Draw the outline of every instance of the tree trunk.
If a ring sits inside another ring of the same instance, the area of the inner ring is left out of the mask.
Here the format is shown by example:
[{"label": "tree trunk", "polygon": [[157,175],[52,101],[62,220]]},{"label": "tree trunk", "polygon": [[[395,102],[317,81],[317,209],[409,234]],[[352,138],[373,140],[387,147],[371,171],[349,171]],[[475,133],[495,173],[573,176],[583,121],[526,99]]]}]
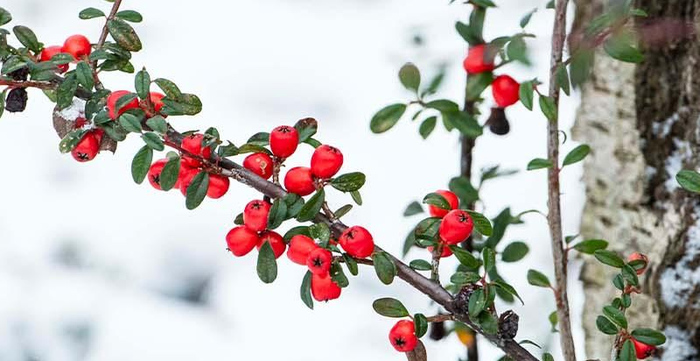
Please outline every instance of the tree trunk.
[{"label": "tree trunk", "polygon": [[[700,77],[700,42],[696,34],[700,18],[700,0],[636,0],[636,7],[647,12],[650,17],[638,19],[637,24],[646,60],[638,65],[620,63],[602,55],[596,57],[592,78],[582,89],[582,102],[574,132],[577,140],[590,144],[593,150],[585,164],[586,204],[581,228],[584,238],[602,238],[610,241],[610,248],[626,256],[635,251],[647,254],[651,260],[649,270],[641,278],[644,294],[633,298],[633,305],[628,314],[631,327],[659,327],[669,338],[658,357],[663,360],[698,360],[700,356],[700,266],[700,198],[679,188],[675,180],[676,173],[682,169],[697,169],[700,165]],[[582,274],[586,295],[584,314],[587,354],[590,359],[608,360],[613,339],[596,330],[595,319],[603,307],[619,294],[610,281],[615,270],[587,258]],[[578,0],[577,5],[577,24],[584,26],[602,9],[601,0]]]}]

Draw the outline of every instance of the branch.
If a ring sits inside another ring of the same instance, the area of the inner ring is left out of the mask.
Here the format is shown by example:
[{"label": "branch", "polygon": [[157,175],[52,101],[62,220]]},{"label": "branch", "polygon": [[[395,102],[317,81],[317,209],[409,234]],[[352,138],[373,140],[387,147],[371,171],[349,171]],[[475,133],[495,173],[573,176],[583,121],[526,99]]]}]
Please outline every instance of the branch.
[{"label": "branch", "polygon": [[[115,0],[111,10],[109,14],[106,18],[105,24],[102,29],[100,37],[97,44],[95,48],[99,49],[103,46],[106,41],[109,32],[108,27],[109,22],[115,18],[121,4],[123,0]],[[104,89],[104,87],[100,80],[98,76],[97,65],[97,59],[91,63],[91,67],[93,71],[93,76],[95,84],[95,88],[98,90]]]},{"label": "branch", "polygon": [[[562,230],[559,167],[559,139],[558,118],[548,122],[548,158],[553,166],[548,169],[548,223],[551,236],[556,284],[556,289],[555,293],[559,323],[561,348],[566,361],[575,361],[576,357],[571,325],[567,288],[567,255],[565,255]],[[568,0],[557,0],[555,11],[555,20],[552,38],[552,47],[549,90],[549,95],[553,100],[558,113],[560,91],[556,81],[556,68],[562,63],[563,51],[566,38],[566,17]]]}]

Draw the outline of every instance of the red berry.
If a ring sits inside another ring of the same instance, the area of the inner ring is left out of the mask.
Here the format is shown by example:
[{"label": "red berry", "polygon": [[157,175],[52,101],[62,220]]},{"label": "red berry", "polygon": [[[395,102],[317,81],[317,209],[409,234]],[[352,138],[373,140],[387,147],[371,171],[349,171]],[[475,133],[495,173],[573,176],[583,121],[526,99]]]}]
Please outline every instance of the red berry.
[{"label": "red berry", "polygon": [[297,130],[293,127],[289,126],[279,126],[270,133],[269,143],[273,154],[281,158],[286,158],[292,155],[297,149],[299,138]]},{"label": "red berry", "polygon": [[264,153],[255,153],[248,156],[244,159],[243,166],[247,169],[261,177],[265,179],[269,179],[273,173],[273,160],[268,154]]},{"label": "red berry", "polygon": [[135,98],[117,111],[116,106],[117,101],[122,97],[131,93],[125,90],[121,90],[119,91],[115,91],[110,94],[107,99],[107,107],[110,118],[114,120],[115,119],[128,110],[138,108],[139,104],[138,99]]},{"label": "red berry", "polygon": [[91,43],[85,36],[81,35],[73,35],[66,39],[62,48],[62,52],[71,54],[76,60],[80,60],[90,55],[91,51]]},{"label": "red berry", "polygon": [[227,235],[226,239],[229,250],[236,256],[240,257],[247,254],[258,244],[259,238],[257,233],[243,226],[233,228]]},{"label": "red berry", "polygon": [[471,234],[474,227],[472,218],[466,211],[457,209],[449,212],[445,216],[442,221],[439,228],[439,235],[444,242],[449,245],[455,245],[467,239]]},{"label": "red berry", "polygon": [[332,261],[332,256],[331,252],[323,248],[319,247],[309,253],[306,263],[310,271],[316,275],[322,276],[330,274],[329,273]]},{"label": "red berry", "polygon": [[327,274],[323,276],[318,275],[314,274],[311,281],[311,289],[313,297],[319,302],[333,300],[339,298],[341,293],[341,288],[334,282],[332,280],[331,276]]},{"label": "red berry", "polygon": [[[449,257],[453,255],[453,253],[447,244],[443,244],[441,255],[441,258],[444,258]],[[426,248],[432,254],[434,247],[430,246]]]},{"label": "red berry", "polygon": [[340,150],[334,147],[326,145],[320,145],[314,152],[311,159],[311,171],[316,177],[325,179],[333,177],[340,169],[343,163],[343,155]]},{"label": "red berry", "polygon": [[222,196],[226,194],[229,188],[230,182],[229,178],[221,175],[215,174],[210,174],[209,179],[209,184],[207,192],[207,197],[214,199],[218,199],[222,197]]},{"label": "red berry", "polygon": [[315,191],[314,182],[310,168],[302,167],[295,167],[290,169],[285,176],[284,185],[288,192],[303,196],[309,195]]},{"label": "red berry", "polygon": [[[211,156],[211,147],[203,147],[204,135],[202,134],[192,134],[183,138],[181,145],[182,149],[196,156],[200,156],[208,160]],[[198,160],[195,161],[199,162]]]},{"label": "red berry", "polygon": [[266,241],[268,242],[272,248],[274,254],[276,258],[279,258],[284,252],[286,248],[286,245],[282,236],[277,233],[273,231],[265,231],[260,234],[260,238],[257,247],[258,251]]},{"label": "red berry", "polygon": [[168,159],[160,159],[151,165],[148,174],[148,178],[149,182],[154,188],[158,190],[162,190],[160,182],[161,173],[165,165],[168,161]]},{"label": "red berry", "polygon": [[407,320],[400,320],[390,329],[389,338],[392,345],[398,352],[409,352],[414,350],[418,343],[418,339],[415,334],[415,325],[413,321]]},{"label": "red berry", "polygon": [[187,189],[194,178],[199,172],[199,170],[194,168],[185,167],[181,167],[181,171],[179,175],[179,188],[182,194],[185,196],[187,195]]},{"label": "red berry", "polygon": [[642,261],[644,265],[640,267],[642,268],[635,268],[636,270],[637,275],[640,275],[644,273],[647,268],[648,264],[648,257],[645,255],[638,252],[634,252],[636,253],[631,254],[628,259],[628,262],[638,261]]},{"label": "red berry", "polygon": [[360,226],[354,226],[345,230],[341,235],[339,239],[339,242],[342,248],[350,255],[357,258],[365,258],[369,256],[373,253],[375,245],[374,244],[372,235],[364,228]]},{"label": "red berry", "polygon": [[245,226],[251,230],[258,232],[261,232],[267,229],[269,210],[270,212],[271,205],[265,201],[259,200],[253,200],[247,204],[244,210],[243,214],[243,218]]},{"label": "red berry", "polygon": [[492,84],[492,91],[495,102],[499,107],[504,108],[514,104],[519,101],[519,92],[520,84],[511,77],[507,75],[503,75],[496,77]]},{"label": "red berry", "polygon": [[154,107],[156,113],[159,113],[162,108],[165,104],[161,101],[165,96],[166,95],[156,92],[150,92],[150,100]]},{"label": "red berry", "polygon": [[96,133],[91,131],[92,132],[87,132],[72,151],[71,153],[74,159],[80,162],[87,162],[93,160],[99,152],[100,142],[100,138]]},{"label": "red berry", "polygon": [[454,209],[458,208],[459,204],[459,200],[457,196],[453,192],[446,190],[439,190],[434,193],[440,194],[447,200],[450,205],[450,209],[449,210],[443,209],[433,205],[429,205],[429,212],[431,216],[436,217],[444,217],[450,210]]},{"label": "red berry", "polygon": [[[48,46],[50,47],[45,47],[42,51],[40,55],[40,61],[43,62],[50,61],[55,55],[63,52],[61,46]],[[59,72],[62,73],[66,72],[69,68],[69,64],[58,65]]]},{"label": "red berry", "polygon": [[472,47],[469,49],[468,54],[463,63],[464,68],[468,74],[476,74],[484,72],[489,72],[495,69],[495,66],[493,62],[493,58],[487,60],[487,56],[486,52],[487,48],[485,44],[481,44]]},{"label": "red berry", "polygon": [[287,256],[291,261],[300,265],[305,265],[309,255],[315,249],[319,248],[314,241],[314,240],[307,236],[303,235],[296,235],[291,238],[289,244],[289,248],[287,252]]},{"label": "red berry", "polygon": [[644,359],[654,354],[656,350],[656,347],[651,345],[646,344],[639,341],[634,338],[631,338],[632,341],[634,345],[637,359]]}]

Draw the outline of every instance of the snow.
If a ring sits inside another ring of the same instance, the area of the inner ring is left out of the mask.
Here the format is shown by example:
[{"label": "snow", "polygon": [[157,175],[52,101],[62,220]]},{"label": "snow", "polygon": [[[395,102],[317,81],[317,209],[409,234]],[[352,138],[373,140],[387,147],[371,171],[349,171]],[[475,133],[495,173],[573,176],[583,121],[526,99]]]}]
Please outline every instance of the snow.
[{"label": "snow", "polygon": [[667,268],[662,274],[660,278],[661,291],[662,299],[668,308],[689,306],[695,308],[700,307],[700,300],[695,299],[694,302],[690,303],[690,297],[695,297],[695,293],[700,284],[700,267],[697,263],[697,260],[700,255],[700,214],[700,208],[695,210],[695,219],[696,223],[688,229],[687,238],[682,258],[671,268]]},{"label": "snow", "polygon": [[673,140],[675,149],[665,161],[665,170],[668,176],[668,178],[664,184],[668,192],[672,192],[679,187],[676,177],[677,173],[683,170],[685,160],[689,159],[692,155],[691,144],[687,141],[674,138]]},{"label": "snow", "polygon": [[665,138],[670,132],[673,126],[680,118],[679,113],[682,109],[682,108],[678,110],[680,111],[675,113],[670,117],[661,122],[657,122],[653,123],[652,130],[652,134],[656,135],[659,138]]},{"label": "snow", "polygon": [[84,117],[85,111],[85,101],[78,98],[74,98],[71,105],[57,112],[63,119],[70,120],[74,120],[81,116]]},{"label": "snow", "polygon": [[694,336],[685,331],[674,326],[668,326],[663,331],[667,338],[667,340],[663,347],[664,347],[664,352],[661,361],[684,361],[697,359],[698,351],[692,347],[692,341]]},{"label": "snow", "polygon": [[[245,204],[258,194],[238,184],[220,201],[207,200],[197,211],[187,211],[178,192],[165,193],[134,184],[129,173],[131,158],[142,145],[136,137],[120,144],[116,155],[102,154],[93,162],[81,165],[56,150],[59,141],[51,127],[52,106],[39,91],[32,91],[27,112],[2,117],[0,134],[13,134],[0,144],[6,155],[21,148],[23,157],[4,157],[6,176],[0,179],[0,361],[223,360],[259,360],[320,361],[332,354],[335,360],[402,360],[385,339],[393,321],[376,315],[370,306],[375,297],[399,297],[412,312],[435,313],[426,299],[398,280],[390,288],[379,284],[371,269],[364,269],[339,300],[308,310],[297,297],[304,269],[281,259],[278,281],[266,286],[256,278],[255,257],[234,258],[225,251],[224,236]],[[135,25],[145,47],[132,58],[136,70],[146,65],[153,78],[164,77],[175,81],[183,91],[199,94],[205,107],[197,118],[172,118],[175,127],[182,130],[216,126],[224,136],[239,144],[258,131],[312,116],[320,121],[319,139],[340,147],[345,155],[344,171],[364,170],[369,180],[363,190],[364,204],[346,216],[347,223],[365,225],[385,249],[399,255],[406,232],[418,221],[401,217],[406,204],[446,185],[459,170],[457,137],[439,128],[424,142],[418,134],[418,124],[404,118],[393,130],[377,137],[368,131],[369,118],[382,106],[411,97],[395,76],[403,62],[416,62],[426,80],[444,63],[449,69],[441,94],[456,100],[464,95],[462,63],[465,43],[454,31],[455,20],[464,20],[464,5],[422,0],[341,1],[337,0],[269,0],[199,1],[195,7],[187,0],[125,2],[123,8],[141,11],[145,22]],[[517,105],[508,110],[512,133],[502,139],[490,135],[479,139],[475,169],[501,163],[504,169],[521,169],[517,175],[489,182],[481,191],[490,217],[510,205],[515,213],[530,209],[546,210],[546,172],[524,172],[528,160],[545,155],[546,119]],[[537,268],[552,276],[547,227],[541,216],[525,216],[526,226],[511,227],[502,244],[526,239],[532,250],[522,263],[498,266],[523,297],[527,305],[498,305],[499,310],[513,308],[521,317],[520,339],[530,339],[559,355],[557,335],[551,335],[546,317],[555,307],[550,292],[528,286],[522,269]],[[101,20],[79,20],[76,13],[88,6],[106,8],[110,3],[96,1],[3,0],[3,7],[11,11],[17,24],[31,25],[44,44],[58,44],[74,33],[99,34]],[[530,44],[537,57],[534,68],[514,65],[503,68],[522,80],[537,77],[546,83],[551,12],[537,11],[527,32],[541,36]],[[580,163],[563,173],[564,234],[577,234],[584,198]],[[519,31],[518,19],[542,1],[524,0],[495,11],[486,36]],[[576,343],[582,346],[580,265],[574,260],[569,279]],[[431,360],[455,360],[465,351],[454,337],[439,343],[426,342]],[[107,73],[102,78],[109,89],[133,89],[133,77]],[[561,121],[563,129],[571,129],[578,98],[563,99]],[[292,167],[307,162],[311,153],[307,146],[291,159]],[[496,359],[503,353],[483,341],[483,359]],[[328,192],[331,203],[338,206],[351,202],[348,196]],[[410,42],[418,32],[427,46],[415,49]],[[414,250],[408,259],[426,258],[426,254]],[[565,154],[577,145],[569,140],[561,151]]]}]

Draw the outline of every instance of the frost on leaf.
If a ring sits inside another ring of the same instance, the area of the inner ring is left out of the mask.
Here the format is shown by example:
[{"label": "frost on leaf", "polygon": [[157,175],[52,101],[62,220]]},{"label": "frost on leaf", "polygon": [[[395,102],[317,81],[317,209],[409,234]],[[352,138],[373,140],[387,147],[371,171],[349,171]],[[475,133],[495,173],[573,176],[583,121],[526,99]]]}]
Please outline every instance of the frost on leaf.
[{"label": "frost on leaf", "polygon": [[[72,104],[64,109],[54,108],[53,115],[53,126],[60,139],[63,139],[68,133],[76,128],[76,121],[78,118],[85,117],[85,101],[75,97]],[[115,153],[117,146],[117,142],[106,136],[104,136],[100,145],[100,150],[106,150]],[[87,127],[92,127],[92,125],[87,125]]]}]

